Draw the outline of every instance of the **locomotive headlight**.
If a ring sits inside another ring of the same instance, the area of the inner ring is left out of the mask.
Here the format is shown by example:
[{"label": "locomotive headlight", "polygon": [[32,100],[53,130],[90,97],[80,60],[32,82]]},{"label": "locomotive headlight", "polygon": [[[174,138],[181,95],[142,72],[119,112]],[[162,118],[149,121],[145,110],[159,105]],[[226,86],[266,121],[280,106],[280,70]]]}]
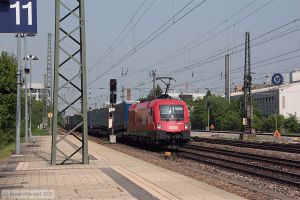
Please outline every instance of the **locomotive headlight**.
[{"label": "locomotive headlight", "polygon": [[185,124],[184,125],[185,129],[189,129],[189,124],[187,123]]},{"label": "locomotive headlight", "polygon": [[157,125],[157,129],[161,129],[161,124],[158,123]]}]

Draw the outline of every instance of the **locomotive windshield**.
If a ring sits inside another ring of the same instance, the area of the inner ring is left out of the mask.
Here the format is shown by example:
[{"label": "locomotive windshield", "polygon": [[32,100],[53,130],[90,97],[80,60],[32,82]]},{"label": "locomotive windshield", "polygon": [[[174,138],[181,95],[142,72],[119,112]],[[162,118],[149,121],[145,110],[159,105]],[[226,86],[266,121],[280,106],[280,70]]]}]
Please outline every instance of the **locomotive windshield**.
[{"label": "locomotive windshield", "polygon": [[173,120],[180,121],[184,120],[184,113],[183,106],[181,105],[161,105],[160,107],[159,105],[160,111],[160,117],[162,121],[168,121]]}]

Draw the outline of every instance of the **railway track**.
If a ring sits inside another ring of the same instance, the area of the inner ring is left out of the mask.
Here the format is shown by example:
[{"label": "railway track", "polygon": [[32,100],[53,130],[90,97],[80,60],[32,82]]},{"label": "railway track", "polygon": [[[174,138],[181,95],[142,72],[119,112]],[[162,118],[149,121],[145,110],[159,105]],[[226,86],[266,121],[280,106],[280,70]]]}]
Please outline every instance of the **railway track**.
[{"label": "railway track", "polygon": [[222,139],[202,138],[198,137],[193,137],[192,140],[198,142],[202,142],[214,144],[218,144],[234,146],[240,147],[253,148],[257,149],[270,150],[283,152],[294,153],[299,153],[300,155],[300,144],[284,144],[265,142],[259,142],[261,143],[256,142],[238,141],[234,140]]},{"label": "railway track", "polygon": [[255,154],[245,153],[228,150],[223,149],[219,149],[208,147],[203,147],[203,146],[187,144],[185,147],[190,149],[203,151],[211,153],[220,154],[233,157],[247,159],[255,161],[259,161],[266,162],[271,164],[280,165],[288,167],[293,167],[297,168],[300,167],[300,161],[290,160],[279,158],[266,156]]},{"label": "railway track", "polygon": [[[194,132],[198,132],[213,133],[228,134],[235,134],[239,135],[244,133],[241,132],[231,131],[212,131],[214,132],[203,130],[191,130]],[[286,134],[282,135],[282,137],[300,137],[300,135],[298,134]],[[274,133],[256,133],[256,135],[265,136],[274,136]]]},{"label": "railway track", "polygon": [[[195,145],[186,145],[185,147],[181,147],[177,149],[179,156],[193,160],[199,162],[207,163],[212,165],[224,167],[231,170],[235,170],[249,174],[257,176],[266,178],[278,182],[290,184],[296,186],[300,186],[300,173],[292,172],[272,167],[273,164],[283,165],[295,168],[300,166],[300,162],[296,161],[291,161],[283,159],[272,158],[265,156],[260,156],[251,154],[239,153],[226,150],[217,149],[202,147]],[[266,162],[271,163],[267,166],[263,166],[257,165],[257,162]],[[234,157],[235,159],[230,158]]]}]

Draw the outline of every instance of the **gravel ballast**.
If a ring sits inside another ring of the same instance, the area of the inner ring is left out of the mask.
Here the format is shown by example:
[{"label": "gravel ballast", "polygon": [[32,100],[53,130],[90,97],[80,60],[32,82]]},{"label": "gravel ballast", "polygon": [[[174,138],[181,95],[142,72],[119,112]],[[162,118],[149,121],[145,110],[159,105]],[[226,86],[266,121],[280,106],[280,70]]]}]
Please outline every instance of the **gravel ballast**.
[{"label": "gravel ballast", "polygon": [[[260,199],[264,200],[271,199],[300,199],[300,188],[270,181],[270,180],[231,170],[207,164],[200,163],[175,156],[173,156],[169,159],[165,159],[163,152],[158,152],[150,150],[147,150],[118,143],[119,144],[113,144],[103,143],[103,145],[135,157],[142,160],[152,163],[156,165],[193,178],[224,190],[238,195],[248,199]],[[271,156],[294,160],[300,160],[300,155],[296,154],[278,152],[238,147],[226,146],[217,144],[197,143],[198,145],[217,148],[224,148],[240,152]],[[95,138],[95,140],[99,140],[99,138]]]}]

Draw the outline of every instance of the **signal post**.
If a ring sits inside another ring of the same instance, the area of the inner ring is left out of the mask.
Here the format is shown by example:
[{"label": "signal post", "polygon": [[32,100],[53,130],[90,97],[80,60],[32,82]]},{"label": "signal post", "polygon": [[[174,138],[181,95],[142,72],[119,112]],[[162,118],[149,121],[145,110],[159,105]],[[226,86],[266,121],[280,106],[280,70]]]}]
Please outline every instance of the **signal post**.
[{"label": "signal post", "polygon": [[117,80],[115,79],[110,79],[110,103],[109,114],[109,118],[111,118],[111,133],[109,137],[110,143],[116,143],[116,135],[114,133],[114,110],[115,112],[114,104],[116,104],[117,96],[116,92],[117,88]]}]

